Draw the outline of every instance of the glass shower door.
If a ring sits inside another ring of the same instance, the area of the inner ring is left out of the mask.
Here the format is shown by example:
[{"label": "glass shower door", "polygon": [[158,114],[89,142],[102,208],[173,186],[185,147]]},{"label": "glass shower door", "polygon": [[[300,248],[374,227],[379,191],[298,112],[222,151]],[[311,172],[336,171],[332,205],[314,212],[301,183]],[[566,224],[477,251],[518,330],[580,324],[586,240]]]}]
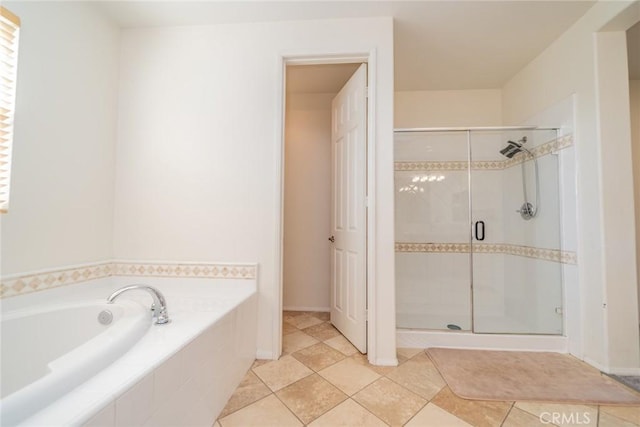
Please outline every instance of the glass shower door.
[{"label": "glass shower door", "polygon": [[562,286],[558,160],[553,149],[556,137],[556,130],[529,130],[525,131],[471,131],[471,203],[473,322],[473,332],[480,333],[562,334]]},{"label": "glass shower door", "polygon": [[395,189],[396,279],[397,327],[402,328],[442,330],[471,330],[470,250],[469,233],[469,192],[467,132],[435,133],[413,132],[409,133],[395,133]]}]

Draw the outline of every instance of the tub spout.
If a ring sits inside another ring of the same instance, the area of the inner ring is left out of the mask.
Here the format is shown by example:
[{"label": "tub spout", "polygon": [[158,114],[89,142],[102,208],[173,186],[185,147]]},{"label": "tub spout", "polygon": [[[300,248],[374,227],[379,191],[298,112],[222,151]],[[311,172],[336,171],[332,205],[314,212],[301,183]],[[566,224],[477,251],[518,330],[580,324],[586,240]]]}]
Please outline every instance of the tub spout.
[{"label": "tub spout", "polygon": [[123,293],[132,290],[145,290],[153,297],[153,304],[151,308],[153,311],[153,315],[156,324],[165,324],[170,321],[166,305],[166,301],[161,292],[157,289],[148,285],[140,284],[134,284],[119,289],[111,294],[107,299],[107,303],[112,304],[117,297]]}]

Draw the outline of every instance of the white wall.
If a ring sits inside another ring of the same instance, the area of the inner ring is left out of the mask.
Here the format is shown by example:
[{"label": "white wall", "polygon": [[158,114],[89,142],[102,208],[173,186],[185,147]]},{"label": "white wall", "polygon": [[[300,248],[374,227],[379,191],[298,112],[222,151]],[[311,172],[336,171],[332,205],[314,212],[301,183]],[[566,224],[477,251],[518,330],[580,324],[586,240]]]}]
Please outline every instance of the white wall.
[{"label": "white wall", "polygon": [[285,309],[300,310],[315,310],[328,311],[330,307],[330,248],[328,238],[330,233],[331,179],[331,102],[336,94],[302,93],[288,93],[286,102],[285,167],[284,224],[284,275],[283,304]]},{"label": "white wall", "polygon": [[17,98],[12,174],[12,192],[9,213],[1,216],[2,244],[2,275],[8,275],[109,259],[112,254],[112,236],[114,161],[119,30],[109,22],[91,4],[76,2],[4,2],[5,6],[21,17],[22,22],[19,51]]},{"label": "white wall", "polygon": [[500,89],[484,89],[482,90],[450,90],[428,91],[400,91],[395,93],[394,105],[395,111],[395,128],[423,127],[446,127],[499,126],[502,122],[502,101]]},{"label": "white wall", "polygon": [[139,29],[123,30],[122,37],[114,235],[115,257],[131,259],[161,259],[178,261],[215,260],[260,263],[258,353],[262,357],[275,357],[279,354],[280,332],[279,202],[280,198],[281,120],[278,98],[282,93],[282,56],[306,54],[368,53],[375,50],[375,82],[368,82],[374,89],[377,101],[371,112],[377,120],[374,130],[370,135],[376,169],[375,181],[370,183],[374,205],[375,252],[370,260],[377,275],[369,291],[375,305],[369,307],[377,334],[368,344],[373,362],[390,363],[395,362],[395,314],[394,310],[392,102],[393,92],[393,31],[391,18],[358,19]]},{"label": "white wall", "polygon": [[[630,111],[631,125],[632,147],[634,175],[635,214],[636,222],[636,248],[640,248],[640,80],[629,80],[630,98]],[[637,276],[640,279],[640,250],[636,250]],[[638,280],[638,305],[640,308],[640,280]],[[640,312],[639,314],[639,322],[640,320]]]},{"label": "white wall", "polygon": [[633,241],[629,250],[629,231],[634,228],[633,217],[628,208],[632,196],[630,187],[619,178],[630,175],[631,162],[619,162],[619,156],[629,154],[629,147],[624,146],[625,140],[601,139],[600,129],[603,122],[612,117],[610,112],[599,117],[599,95],[596,91],[598,81],[594,64],[598,63],[594,34],[627,8],[630,3],[601,1],[595,5],[563,35],[508,82],[503,88],[503,123],[507,125],[518,124],[576,93],[575,129],[577,162],[578,228],[579,243],[578,250],[584,358],[604,370],[621,372],[627,369],[637,372],[639,365],[637,325],[633,322],[615,330],[610,316],[626,315],[635,310],[629,304],[628,294],[635,294],[635,262],[626,262],[630,252],[634,254]]}]

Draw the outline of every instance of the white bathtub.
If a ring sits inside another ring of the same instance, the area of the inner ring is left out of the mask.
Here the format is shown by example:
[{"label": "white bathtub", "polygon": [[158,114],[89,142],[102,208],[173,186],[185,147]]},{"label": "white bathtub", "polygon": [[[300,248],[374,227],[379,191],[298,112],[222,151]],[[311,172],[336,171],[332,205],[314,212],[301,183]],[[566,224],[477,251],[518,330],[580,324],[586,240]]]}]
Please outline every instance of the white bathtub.
[{"label": "white bathtub", "polygon": [[[145,334],[151,323],[149,310],[137,302],[123,300],[111,305],[99,300],[65,305],[47,305],[14,312],[2,316],[0,327],[2,340],[0,380],[1,390],[0,410],[3,425],[14,425],[42,409],[61,396],[82,383],[125,353]],[[98,321],[98,314],[106,310],[113,314],[113,321],[105,326]]]},{"label": "white bathtub", "polygon": [[[35,294],[25,303],[18,304],[23,297],[2,300],[3,321],[2,336],[2,377],[1,425],[50,426],[94,425],[109,426],[211,425],[255,358],[257,296],[255,280],[145,278],[141,281],[157,288],[164,294],[172,322],[166,325],[154,325],[148,310],[152,298],[145,292],[131,292],[121,295],[112,306],[100,303],[114,290],[134,282],[129,278],[113,277]],[[106,307],[114,313],[115,322],[106,328],[96,322],[97,313]],[[49,301],[49,308],[42,309],[43,301]],[[5,371],[9,387],[5,390]],[[65,327],[65,319],[73,319]]]}]

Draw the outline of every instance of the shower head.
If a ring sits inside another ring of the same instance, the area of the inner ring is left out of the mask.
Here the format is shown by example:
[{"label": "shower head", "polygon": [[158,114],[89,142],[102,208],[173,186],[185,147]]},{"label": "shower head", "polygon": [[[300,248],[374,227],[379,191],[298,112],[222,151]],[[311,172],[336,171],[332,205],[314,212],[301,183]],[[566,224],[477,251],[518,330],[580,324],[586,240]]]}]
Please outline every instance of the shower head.
[{"label": "shower head", "polygon": [[501,150],[499,152],[508,158],[511,158],[516,154],[522,151],[522,145],[512,141],[508,141],[507,146]]}]

